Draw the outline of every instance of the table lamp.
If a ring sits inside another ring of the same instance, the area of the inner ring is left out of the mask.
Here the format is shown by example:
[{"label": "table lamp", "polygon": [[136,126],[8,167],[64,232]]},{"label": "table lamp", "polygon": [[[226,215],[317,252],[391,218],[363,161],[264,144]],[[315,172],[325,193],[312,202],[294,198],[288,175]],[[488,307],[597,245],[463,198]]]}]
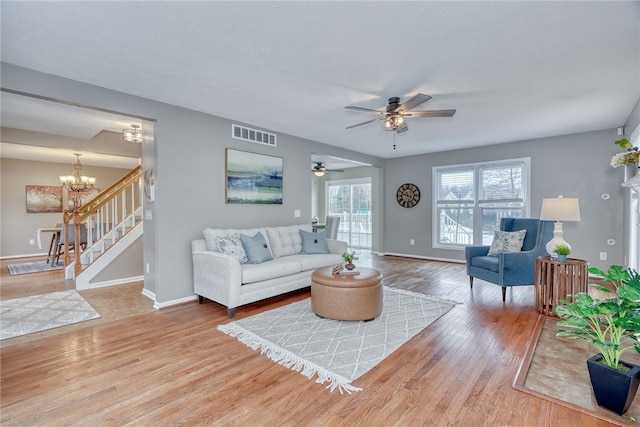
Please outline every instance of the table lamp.
[{"label": "table lamp", "polygon": [[563,236],[562,221],[580,221],[580,217],[579,202],[577,198],[565,198],[559,196],[556,198],[549,198],[543,199],[542,207],[540,216],[540,220],[549,220],[556,221],[554,224],[553,239],[546,244],[546,250],[550,256],[555,258],[557,256],[553,251],[557,245],[565,245],[571,248],[569,244],[564,240]]}]

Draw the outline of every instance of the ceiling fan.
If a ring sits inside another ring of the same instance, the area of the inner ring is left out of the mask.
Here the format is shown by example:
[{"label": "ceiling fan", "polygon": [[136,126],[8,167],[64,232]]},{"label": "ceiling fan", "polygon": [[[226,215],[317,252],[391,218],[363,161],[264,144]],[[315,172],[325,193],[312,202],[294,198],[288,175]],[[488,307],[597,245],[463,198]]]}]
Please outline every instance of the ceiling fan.
[{"label": "ceiling fan", "polygon": [[322,176],[327,172],[344,172],[344,170],[342,169],[328,169],[321,163],[323,162],[316,162],[316,165],[312,168],[312,172],[317,176]]},{"label": "ceiling fan", "polygon": [[377,110],[355,106],[345,106],[346,109],[369,112],[373,112],[381,115],[380,117],[347,127],[349,129],[377,121],[383,120],[382,129],[399,133],[406,132],[408,128],[405,117],[450,117],[454,115],[456,111],[455,109],[436,110],[422,110],[410,111],[414,108],[433,98],[423,93],[418,93],[402,104],[399,97],[393,97],[389,98],[386,110]]}]

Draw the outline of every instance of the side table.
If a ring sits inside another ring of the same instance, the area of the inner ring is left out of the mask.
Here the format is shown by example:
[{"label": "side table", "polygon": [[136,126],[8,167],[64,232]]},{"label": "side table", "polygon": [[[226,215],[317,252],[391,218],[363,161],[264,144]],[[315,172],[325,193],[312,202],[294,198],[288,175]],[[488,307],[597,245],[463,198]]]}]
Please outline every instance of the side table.
[{"label": "side table", "polygon": [[588,262],[584,260],[572,258],[568,258],[566,262],[561,262],[548,256],[536,258],[534,278],[536,311],[549,316],[556,316],[555,310],[562,300],[574,301],[570,295],[588,291]]}]

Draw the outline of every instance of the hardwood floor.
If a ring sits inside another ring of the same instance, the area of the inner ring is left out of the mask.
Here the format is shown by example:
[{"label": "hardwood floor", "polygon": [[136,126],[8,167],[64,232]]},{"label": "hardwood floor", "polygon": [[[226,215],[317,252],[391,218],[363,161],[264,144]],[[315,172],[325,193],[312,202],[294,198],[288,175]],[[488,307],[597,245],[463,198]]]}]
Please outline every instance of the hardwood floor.
[{"label": "hardwood floor", "polygon": [[[382,270],[386,285],[462,302],[354,383],[364,391],[341,395],[275,363],[216,329],[217,325],[228,322],[225,309],[216,303],[188,303],[142,314],[129,315],[35,339],[1,346],[1,421],[2,426],[118,425],[323,426],[606,426],[611,424],[511,388],[536,320],[533,287],[508,288],[506,304],[502,304],[500,287],[476,279],[471,291],[464,265],[393,257],[363,256],[357,264]],[[236,309],[237,319],[309,297],[309,290],[303,290]],[[4,271],[1,297],[6,298]]]}]

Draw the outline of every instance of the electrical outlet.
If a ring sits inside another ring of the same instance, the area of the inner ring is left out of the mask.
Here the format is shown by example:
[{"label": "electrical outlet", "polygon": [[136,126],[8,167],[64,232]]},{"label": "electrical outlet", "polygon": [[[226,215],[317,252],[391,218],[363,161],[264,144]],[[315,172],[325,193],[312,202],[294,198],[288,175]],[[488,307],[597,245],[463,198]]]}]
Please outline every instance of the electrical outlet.
[{"label": "electrical outlet", "polygon": [[600,260],[607,260],[607,252],[600,252]]},{"label": "electrical outlet", "polygon": [[414,239],[410,239],[410,245],[414,245],[415,243]]},{"label": "electrical outlet", "polygon": [[29,241],[29,245],[33,245],[35,244],[35,240],[34,239],[30,239]]}]

